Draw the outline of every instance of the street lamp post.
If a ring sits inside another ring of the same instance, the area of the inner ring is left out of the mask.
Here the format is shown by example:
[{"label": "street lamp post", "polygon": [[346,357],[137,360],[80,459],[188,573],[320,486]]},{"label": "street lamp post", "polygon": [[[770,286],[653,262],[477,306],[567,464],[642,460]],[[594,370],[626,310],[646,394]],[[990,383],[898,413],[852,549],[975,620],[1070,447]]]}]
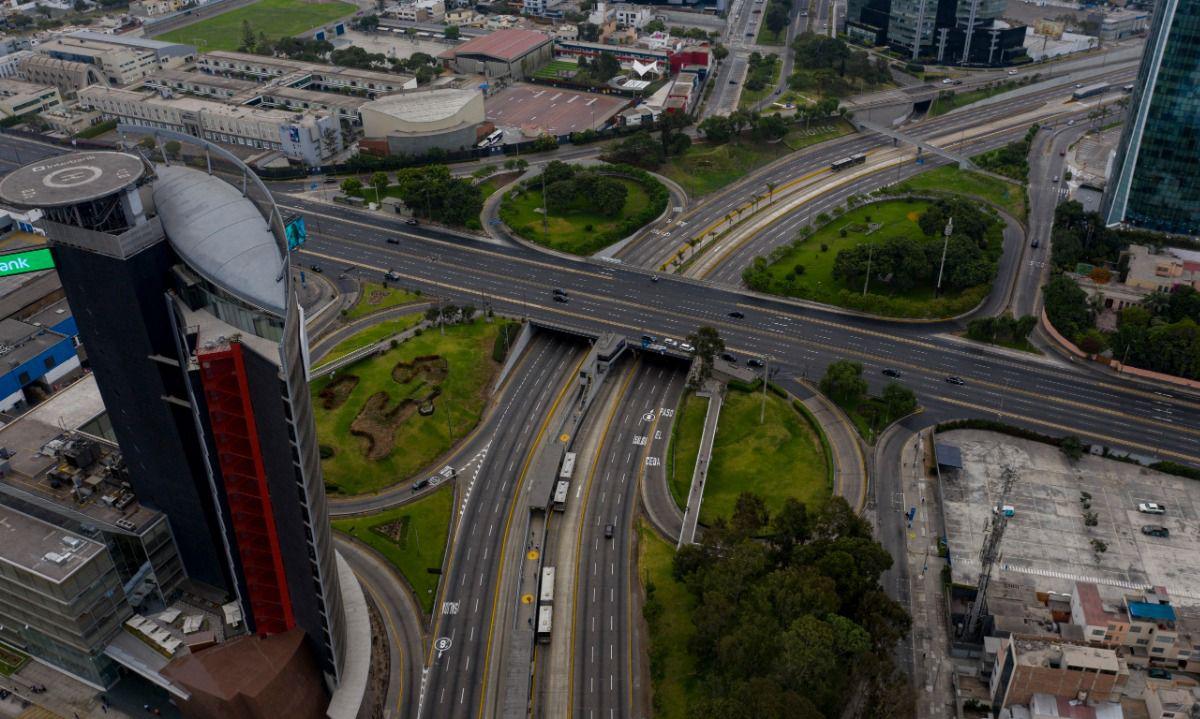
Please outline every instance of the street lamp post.
[{"label": "street lamp post", "polygon": [[953,221],[951,216],[948,221],[943,233],[944,235],[944,241],[935,294],[940,295],[946,257],[948,246],[948,241],[953,229]]},{"label": "street lamp post", "polygon": [[871,268],[873,253],[873,244],[868,246],[868,262],[864,279],[863,296],[865,297],[868,291]]}]

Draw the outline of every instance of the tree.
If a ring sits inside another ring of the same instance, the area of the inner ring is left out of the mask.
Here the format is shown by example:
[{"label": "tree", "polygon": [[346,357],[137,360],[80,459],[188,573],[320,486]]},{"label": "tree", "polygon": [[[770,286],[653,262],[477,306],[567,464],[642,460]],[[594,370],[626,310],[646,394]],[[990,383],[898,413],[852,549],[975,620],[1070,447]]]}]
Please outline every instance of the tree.
[{"label": "tree", "polygon": [[249,20],[243,20],[242,25],[242,39],[240,49],[245,52],[253,52],[257,43],[257,39],[252,26]]},{"label": "tree", "polygon": [[665,160],[665,153],[662,147],[648,132],[642,131],[633,134],[622,140],[612,143],[604,152],[602,157],[605,161],[617,164],[628,164],[655,170]]},{"label": "tree", "polygon": [[172,158],[178,158],[182,148],[182,146],[180,142],[174,140],[170,140],[164,144],[164,150],[167,155]]},{"label": "tree", "polygon": [[894,420],[912,413],[917,409],[917,400],[914,392],[909,388],[894,382],[888,384],[884,389],[881,397],[884,404],[888,420]]},{"label": "tree", "polygon": [[866,394],[868,389],[866,381],[862,376],[862,363],[846,360],[840,360],[832,363],[828,366],[819,384],[820,390],[840,406],[852,408],[857,405]]},{"label": "tree", "polygon": [[718,144],[725,143],[732,137],[733,131],[732,125],[728,117],[719,115],[713,115],[704,119],[697,125],[697,129],[704,137],[708,142]]},{"label": "tree", "polygon": [[[357,24],[359,29],[363,31],[373,31],[378,29],[379,25],[379,16],[372,14],[363,16],[359,19]],[[382,5],[384,0],[379,0]]]},{"label": "tree", "polygon": [[456,40],[460,38],[461,32],[459,27],[454,25],[448,25],[443,29],[443,34],[446,39],[452,40]]},{"label": "tree", "polygon": [[778,37],[783,30],[787,27],[789,20],[787,7],[779,3],[772,2],[767,8],[764,18],[764,22],[769,30],[774,36]]},{"label": "tree", "polygon": [[1062,334],[1071,338],[1091,326],[1091,318],[1087,303],[1087,295],[1071,278],[1064,275],[1057,275],[1043,287],[1043,294],[1045,310],[1052,325]]},{"label": "tree", "polygon": [[1084,449],[1082,442],[1078,437],[1072,435],[1063,438],[1060,442],[1060,449],[1069,459],[1072,462],[1078,461],[1082,456]]},{"label": "tree", "polygon": [[600,177],[595,184],[591,196],[592,200],[601,213],[610,217],[620,216],[627,199],[628,189],[625,184],[612,178]]},{"label": "tree", "polygon": [[718,330],[710,326],[701,326],[693,333],[688,336],[688,343],[694,347],[694,355],[700,359],[700,379],[704,380],[711,376],[711,371],[716,355],[725,351],[725,342],[720,336]]},{"label": "tree", "polygon": [[666,32],[666,25],[661,19],[654,19],[644,25],[643,30],[645,33]]},{"label": "tree", "polygon": [[579,38],[584,41],[589,42],[596,42],[599,40],[600,28],[595,24],[589,22],[585,22],[578,25]]},{"label": "tree", "polygon": [[711,52],[712,52],[714,58],[719,61],[722,60],[728,56],[729,52],[728,48],[717,42],[712,48]]},{"label": "tree", "polygon": [[558,143],[554,136],[547,134],[541,134],[532,142],[531,149],[534,152],[545,152],[554,150],[558,148]]},{"label": "tree", "polygon": [[348,178],[343,180],[340,186],[341,189],[344,194],[351,195],[357,194],[361,190],[363,186],[361,181],[355,178]]}]

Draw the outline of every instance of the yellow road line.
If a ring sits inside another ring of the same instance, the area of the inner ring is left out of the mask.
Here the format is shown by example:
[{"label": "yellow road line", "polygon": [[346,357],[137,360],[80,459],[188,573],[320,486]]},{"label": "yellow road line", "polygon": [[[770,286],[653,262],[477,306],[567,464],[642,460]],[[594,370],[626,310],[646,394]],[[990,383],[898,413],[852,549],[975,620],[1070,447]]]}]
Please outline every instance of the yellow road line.
[{"label": "yellow road line", "polygon": [[580,518],[577,532],[573,580],[571,622],[569,649],[570,659],[568,683],[568,703],[567,718],[573,716],[574,703],[575,657],[575,635],[577,612],[579,601],[578,593],[579,583],[579,561],[582,544],[582,534],[587,521],[587,512],[592,484],[604,450],[616,414],[640,364],[640,357],[627,371],[627,376],[610,411],[588,475],[580,510]]},{"label": "yellow road line", "polygon": [[501,591],[504,566],[503,554],[506,547],[511,525],[529,467],[540,445],[546,430],[562,399],[574,385],[580,369],[589,355],[585,352],[574,370],[567,377],[566,381],[547,412],[533,441],[530,445],[520,474],[514,486],[514,491],[501,540],[501,557],[493,590],[493,599],[489,622],[488,635],[480,683],[481,695],[478,716],[485,716],[484,709],[486,702],[490,653],[496,615],[496,608]]}]

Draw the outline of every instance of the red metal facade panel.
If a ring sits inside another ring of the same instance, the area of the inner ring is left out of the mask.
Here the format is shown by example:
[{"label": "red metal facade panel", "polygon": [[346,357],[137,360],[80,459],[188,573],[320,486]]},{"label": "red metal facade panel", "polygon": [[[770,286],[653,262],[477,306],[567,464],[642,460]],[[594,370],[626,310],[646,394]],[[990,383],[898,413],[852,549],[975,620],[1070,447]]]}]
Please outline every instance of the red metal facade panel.
[{"label": "red metal facade panel", "polygon": [[205,396],[220,468],[231,515],[231,522],[249,596],[250,607],[257,631],[263,634],[281,633],[293,627],[294,621],[248,387],[241,344],[232,342],[216,350],[198,353]]}]

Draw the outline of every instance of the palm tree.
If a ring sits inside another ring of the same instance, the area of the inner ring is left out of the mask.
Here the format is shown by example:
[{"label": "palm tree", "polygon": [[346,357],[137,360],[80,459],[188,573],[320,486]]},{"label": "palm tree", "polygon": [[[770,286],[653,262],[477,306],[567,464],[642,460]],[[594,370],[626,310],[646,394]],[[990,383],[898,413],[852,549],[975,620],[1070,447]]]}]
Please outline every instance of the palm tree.
[{"label": "palm tree", "polygon": [[753,210],[757,212],[757,204],[761,197],[757,194],[752,194],[752,202]]},{"label": "palm tree", "polygon": [[[731,212],[726,214],[725,218],[729,223],[731,226],[733,223],[733,213]],[[740,219],[740,215],[739,213],[739,217]]]},{"label": "palm tree", "polygon": [[773,192],[777,185],[777,183],[773,181],[769,181],[765,183],[769,193],[769,202],[773,204]]}]

